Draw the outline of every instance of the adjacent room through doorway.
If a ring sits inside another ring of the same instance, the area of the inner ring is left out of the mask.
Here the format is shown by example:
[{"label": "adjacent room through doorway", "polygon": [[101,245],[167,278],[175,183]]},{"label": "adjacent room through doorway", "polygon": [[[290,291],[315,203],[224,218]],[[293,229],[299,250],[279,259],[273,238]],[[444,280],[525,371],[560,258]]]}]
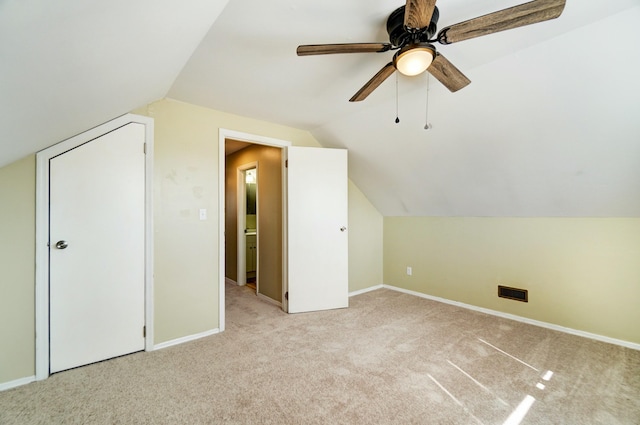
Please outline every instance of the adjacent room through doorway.
[{"label": "adjacent room through doorway", "polygon": [[283,266],[283,229],[282,148],[234,140],[226,138],[225,143],[225,279],[237,285],[247,285],[253,288],[259,298],[282,306]]}]

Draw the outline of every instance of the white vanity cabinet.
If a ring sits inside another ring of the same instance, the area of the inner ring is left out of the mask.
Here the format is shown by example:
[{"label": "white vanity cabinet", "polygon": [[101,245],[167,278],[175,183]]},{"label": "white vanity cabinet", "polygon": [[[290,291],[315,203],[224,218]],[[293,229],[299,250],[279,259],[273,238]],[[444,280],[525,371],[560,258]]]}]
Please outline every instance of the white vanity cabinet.
[{"label": "white vanity cabinet", "polygon": [[255,233],[246,233],[246,266],[247,278],[255,278],[256,274],[257,264],[257,237]]}]

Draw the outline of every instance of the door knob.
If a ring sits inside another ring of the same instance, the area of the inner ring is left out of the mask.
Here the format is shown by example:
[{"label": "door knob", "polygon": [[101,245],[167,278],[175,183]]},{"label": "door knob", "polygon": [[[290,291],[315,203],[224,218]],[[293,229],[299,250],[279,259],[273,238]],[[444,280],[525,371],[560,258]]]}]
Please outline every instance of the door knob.
[{"label": "door knob", "polygon": [[341,232],[345,232],[346,231],[346,227],[342,226],[340,229]]},{"label": "door knob", "polygon": [[63,240],[59,240],[55,245],[56,248],[59,249],[64,249],[68,247],[68,243],[65,241]]}]

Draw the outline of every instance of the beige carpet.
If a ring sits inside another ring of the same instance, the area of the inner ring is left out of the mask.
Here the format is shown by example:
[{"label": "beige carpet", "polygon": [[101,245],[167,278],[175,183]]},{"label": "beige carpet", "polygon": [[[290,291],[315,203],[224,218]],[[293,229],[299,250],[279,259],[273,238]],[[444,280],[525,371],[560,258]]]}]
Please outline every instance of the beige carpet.
[{"label": "beige carpet", "polygon": [[640,424],[640,352],[490,316],[383,289],[353,297],[349,309],[287,316],[276,307],[258,300],[249,288],[227,286],[227,329],[224,333],[151,353],[139,353],[57,374],[49,379],[0,393],[0,424],[458,424]]}]

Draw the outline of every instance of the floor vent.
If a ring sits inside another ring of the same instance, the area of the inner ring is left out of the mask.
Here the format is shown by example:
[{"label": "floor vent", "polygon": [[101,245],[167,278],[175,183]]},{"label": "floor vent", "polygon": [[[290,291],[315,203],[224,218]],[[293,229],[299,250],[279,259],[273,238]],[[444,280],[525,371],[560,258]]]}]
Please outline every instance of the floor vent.
[{"label": "floor vent", "polygon": [[528,291],[524,289],[513,288],[499,285],[498,288],[498,295],[499,297],[511,299],[524,302],[528,302]]}]

